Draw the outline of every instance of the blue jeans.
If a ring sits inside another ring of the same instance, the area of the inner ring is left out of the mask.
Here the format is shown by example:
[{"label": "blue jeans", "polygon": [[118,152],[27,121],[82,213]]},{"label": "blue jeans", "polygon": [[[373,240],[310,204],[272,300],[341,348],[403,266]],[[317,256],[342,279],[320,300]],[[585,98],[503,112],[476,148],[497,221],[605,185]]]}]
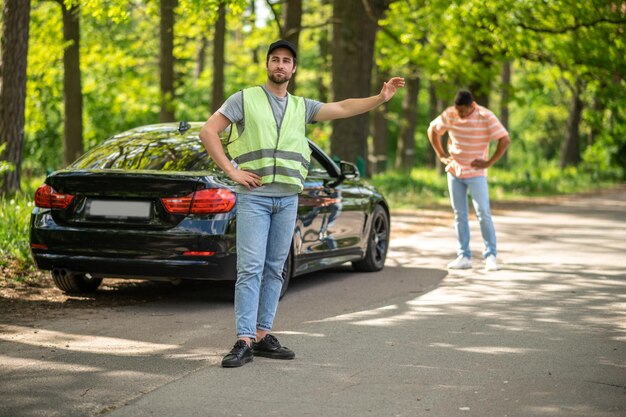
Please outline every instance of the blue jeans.
[{"label": "blue jeans", "polygon": [[256,329],[271,331],[278,304],[283,283],[282,272],[292,241],[297,213],[298,195],[282,197],[268,197],[245,194],[237,194],[237,279],[235,287],[235,313],[237,338],[246,337],[256,339]]},{"label": "blue jeans", "polygon": [[461,255],[471,259],[470,242],[470,230],[468,216],[468,191],[471,196],[473,204],[479,223],[485,247],[483,254],[485,258],[491,255],[496,256],[496,237],[490,209],[490,204],[487,180],[485,176],[474,177],[470,178],[458,178],[448,172],[448,185],[452,207],[454,211],[455,221],[455,227],[458,241],[457,256]]}]

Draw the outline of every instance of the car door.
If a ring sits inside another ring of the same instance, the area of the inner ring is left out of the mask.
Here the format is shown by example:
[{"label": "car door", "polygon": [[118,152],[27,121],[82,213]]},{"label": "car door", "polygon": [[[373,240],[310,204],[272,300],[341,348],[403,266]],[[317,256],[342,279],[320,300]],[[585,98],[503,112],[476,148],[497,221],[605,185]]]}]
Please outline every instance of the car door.
[{"label": "car door", "polygon": [[339,170],[332,160],[319,149],[312,147],[311,166],[302,192],[299,197],[299,210],[294,241],[296,254],[296,273],[323,268],[331,264],[340,263],[360,258],[362,254],[361,242],[364,225],[367,201],[359,187],[358,181],[345,179],[338,184]]}]

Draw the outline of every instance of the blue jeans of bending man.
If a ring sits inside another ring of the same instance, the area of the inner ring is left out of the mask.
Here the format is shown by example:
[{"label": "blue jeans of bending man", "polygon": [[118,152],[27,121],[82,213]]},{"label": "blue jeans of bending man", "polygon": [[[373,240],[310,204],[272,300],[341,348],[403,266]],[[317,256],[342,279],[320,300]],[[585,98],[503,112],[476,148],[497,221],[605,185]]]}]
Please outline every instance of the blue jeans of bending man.
[{"label": "blue jeans of bending man", "polygon": [[235,313],[237,337],[256,339],[256,329],[271,331],[278,304],[283,283],[282,271],[291,246],[297,213],[298,195],[282,197],[269,197],[246,194],[237,194],[237,236],[236,240],[237,250],[237,279],[235,287]]},{"label": "blue jeans of bending man", "polygon": [[457,256],[464,256],[471,260],[470,239],[468,192],[471,196],[476,214],[479,222],[480,228],[484,243],[483,257],[485,258],[491,255],[497,256],[496,243],[496,236],[490,209],[490,204],[487,180],[485,176],[474,177],[470,178],[458,178],[448,172],[448,185],[451,202],[455,218],[455,227],[458,241]]}]

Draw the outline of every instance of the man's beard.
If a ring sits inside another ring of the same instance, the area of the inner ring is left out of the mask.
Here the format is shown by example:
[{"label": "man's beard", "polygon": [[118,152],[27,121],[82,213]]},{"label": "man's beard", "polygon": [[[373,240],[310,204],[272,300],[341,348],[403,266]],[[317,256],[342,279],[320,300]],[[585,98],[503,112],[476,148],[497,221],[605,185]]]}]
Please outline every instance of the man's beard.
[{"label": "man's beard", "polygon": [[273,73],[268,73],[268,77],[273,83],[277,84],[281,84],[289,82],[291,78],[290,74],[281,75],[277,75]]}]

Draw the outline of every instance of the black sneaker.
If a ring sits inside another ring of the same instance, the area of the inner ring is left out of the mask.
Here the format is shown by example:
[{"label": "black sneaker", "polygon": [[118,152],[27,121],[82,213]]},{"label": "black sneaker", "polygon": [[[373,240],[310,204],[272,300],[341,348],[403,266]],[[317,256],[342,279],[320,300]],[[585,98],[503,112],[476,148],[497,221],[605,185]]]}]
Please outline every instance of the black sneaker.
[{"label": "black sneaker", "polygon": [[268,334],[258,342],[252,342],[252,349],[255,356],[267,357],[268,358],[289,360],[295,358],[295,353],[291,350],[281,345],[277,338],[270,334]]},{"label": "black sneaker", "polygon": [[226,355],[223,359],[221,363],[222,367],[239,367],[253,360],[253,353],[251,348],[247,344],[244,340],[238,340],[235,344],[230,353]]}]

